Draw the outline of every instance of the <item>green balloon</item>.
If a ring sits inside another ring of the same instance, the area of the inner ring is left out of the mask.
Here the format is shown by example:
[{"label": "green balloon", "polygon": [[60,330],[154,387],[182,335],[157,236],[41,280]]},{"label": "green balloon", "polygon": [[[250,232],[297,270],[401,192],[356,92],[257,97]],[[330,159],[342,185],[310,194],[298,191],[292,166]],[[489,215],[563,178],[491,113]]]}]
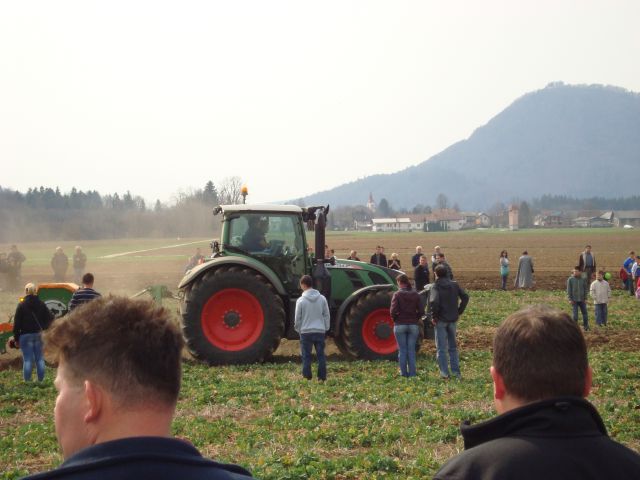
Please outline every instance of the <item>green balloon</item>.
[{"label": "green balloon", "polygon": [[612,277],[611,273],[610,272],[606,272],[604,275],[604,277],[606,280],[610,280]]}]

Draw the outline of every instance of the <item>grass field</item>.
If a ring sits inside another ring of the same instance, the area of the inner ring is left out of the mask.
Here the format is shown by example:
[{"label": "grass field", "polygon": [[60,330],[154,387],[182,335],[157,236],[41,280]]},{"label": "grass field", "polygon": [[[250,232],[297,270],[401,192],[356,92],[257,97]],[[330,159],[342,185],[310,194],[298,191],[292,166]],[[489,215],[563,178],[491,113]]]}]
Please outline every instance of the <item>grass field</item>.
[{"label": "grass field", "polygon": [[[486,288],[470,290],[471,301],[459,327],[463,381],[442,382],[438,377],[433,344],[425,342],[418,359],[419,378],[414,381],[399,378],[394,362],[348,362],[330,345],[329,379],[324,385],[300,380],[298,342],[283,342],[272,364],[209,368],[189,360],[184,365],[184,383],[174,427],[175,435],[189,439],[208,457],[242,464],[260,478],[286,479],[303,478],[423,478],[432,476],[441,464],[463,447],[457,428],[462,420],[478,421],[493,416],[491,380],[489,374],[491,337],[497,325],[511,312],[531,303],[547,303],[568,310],[563,292],[549,288],[532,291],[496,291]],[[566,280],[569,270],[585,243],[591,243],[600,264],[617,266],[630,248],[640,249],[640,236],[635,232],[600,230],[547,232],[463,232],[452,234],[330,234],[327,242],[341,254],[355,247],[364,258],[378,242],[399,253],[404,266],[417,243],[429,250],[436,244],[443,246],[460,281],[482,278],[489,284],[498,284],[497,253],[504,247],[515,253],[526,247],[534,257],[538,279],[554,274]],[[617,289],[610,307],[610,325],[607,330],[586,333],[595,378],[591,401],[599,408],[611,436],[640,453],[640,303]],[[16,351],[0,356],[4,369],[0,369],[0,470],[6,479],[51,468],[62,461],[54,435],[52,415],[55,393],[51,382],[56,372],[52,365],[42,388],[22,383]],[[206,249],[209,240],[191,239],[92,241],[82,244],[89,257],[89,269],[96,274],[98,290],[130,295],[155,282],[176,286],[187,258],[198,245]],[[25,280],[46,281],[50,275],[47,263],[56,244],[46,243],[19,246],[28,258],[23,270]],[[15,307],[17,293],[0,292],[0,318],[6,318]],[[178,304],[170,299],[167,304],[174,312]],[[138,252],[108,258],[104,257],[125,252]],[[69,254],[73,245],[63,245]]]}]

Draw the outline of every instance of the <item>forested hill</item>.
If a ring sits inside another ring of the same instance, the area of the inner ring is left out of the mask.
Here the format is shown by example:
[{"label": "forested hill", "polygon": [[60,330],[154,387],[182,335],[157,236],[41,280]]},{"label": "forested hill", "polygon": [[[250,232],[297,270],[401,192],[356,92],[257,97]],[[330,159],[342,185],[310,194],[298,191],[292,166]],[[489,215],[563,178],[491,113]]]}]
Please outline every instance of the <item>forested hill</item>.
[{"label": "forested hill", "polygon": [[554,83],[541,90],[529,93],[518,99],[465,140],[456,143],[421,164],[393,174],[375,175],[306,197],[303,201],[308,204],[328,203],[334,206],[364,204],[371,191],[376,201],[385,198],[396,208],[410,208],[417,204],[434,205],[437,194],[444,193],[452,205],[456,203],[463,209],[488,209],[497,202],[508,202],[514,199],[527,200],[547,194],[579,198],[596,196],[619,197],[637,194],[640,163],[640,94],[615,87],[598,85],[576,86]]}]

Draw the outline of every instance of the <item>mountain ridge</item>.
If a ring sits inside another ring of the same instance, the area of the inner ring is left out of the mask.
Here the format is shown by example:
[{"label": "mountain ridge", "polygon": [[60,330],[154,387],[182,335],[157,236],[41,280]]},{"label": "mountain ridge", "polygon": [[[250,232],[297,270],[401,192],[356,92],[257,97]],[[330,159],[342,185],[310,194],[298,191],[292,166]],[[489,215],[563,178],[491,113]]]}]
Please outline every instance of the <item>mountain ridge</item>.
[{"label": "mountain ridge", "polygon": [[465,209],[486,209],[498,202],[507,202],[514,199],[527,200],[546,194],[573,196],[579,198],[595,196],[614,197],[637,194],[640,190],[635,184],[631,169],[640,167],[640,94],[619,87],[600,85],[567,85],[555,81],[543,89],[526,93],[473,132],[468,138],[455,143],[417,165],[389,174],[375,174],[302,198],[305,203],[328,203],[334,206],[364,204],[370,192],[376,201],[386,198],[394,208],[410,208],[419,203],[433,205],[438,194],[444,193],[451,203],[456,203]]}]

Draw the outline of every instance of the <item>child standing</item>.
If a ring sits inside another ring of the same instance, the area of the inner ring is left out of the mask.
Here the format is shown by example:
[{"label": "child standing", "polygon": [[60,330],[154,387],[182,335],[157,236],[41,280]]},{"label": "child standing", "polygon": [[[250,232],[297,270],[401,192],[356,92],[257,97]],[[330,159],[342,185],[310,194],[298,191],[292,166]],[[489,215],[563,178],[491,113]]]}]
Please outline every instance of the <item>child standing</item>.
[{"label": "child standing", "polygon": [[611,297],[611,289],[609,283],[604,278],[604,271],[598,271],[596,278],[590,285],[590,296],[594,299],[596,323],[599,326],[606,326],[607,324],[608,303]]}]

